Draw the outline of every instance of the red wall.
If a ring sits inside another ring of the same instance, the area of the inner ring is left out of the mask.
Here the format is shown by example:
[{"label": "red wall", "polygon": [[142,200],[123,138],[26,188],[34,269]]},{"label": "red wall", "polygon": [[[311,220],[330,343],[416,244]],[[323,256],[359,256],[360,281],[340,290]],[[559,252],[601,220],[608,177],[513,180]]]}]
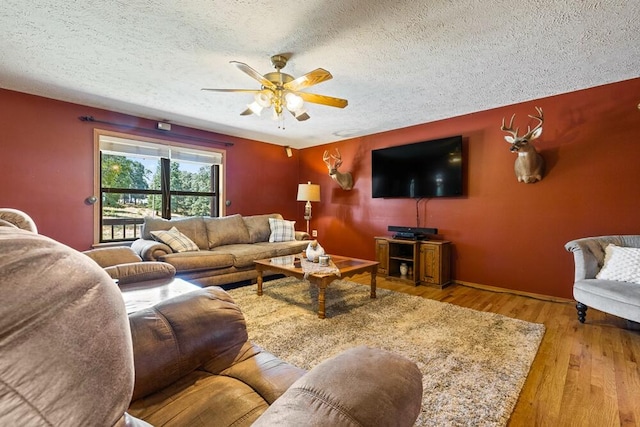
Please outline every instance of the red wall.
[{"label": "red wall", "polygon": [[[440,238],[453,242],[453,275],[458,280],[528,292],[571,298],[574,257],[563,249],[566,242],[579,237],[612,234],[640,234],[640,110],[640,78],[628,81],[476,113],[450,119],[301,150],[300,181],[310,180],[321,185],[321,203],[314,203],[311,229],[318,229],[320,242],[329,252],[372,259],[375,255],[373,236],[389,236],[387,225],[416,225],[416,201],[409,199],[371,199],[371,149],[461,134],[464,139],[466,161],[466,196],[461,198],[430,199],[419,202],[420,226],[439,228]],[[502,118],[516,114],[515,122],[521,130],[536,123],[526,117],[535,113],[534,105],[543,107],[545,119],[542,135],[535,143],[546,160],[547,172],[542,181],[534,184],[517,183],[513,169],[515,155],[511,153],[500,128]],[[354,190],[344,192],[328,176],[322,157],[323,150],[339,148],[344,162],[341,171],[352,171],[355,182]]]},{"label": "red wall", "polygon": [[[458,280],[554,296],[571,297],[573,259],[562,247],[569,240],[584,236],[610,234],[640,234],[639,166],[640,150],[640,78],[624,82],[449,119],[294,152],[290,159],[279,146],[174,126],[174,132],[235,143],[227,149],[227,197],[231,202],[226,213],[250,214],[276,212],[297,220],[302,230],[304,203],[295,201],[297,183],[309,181],[321,184],[322,201],[313,205],[312,229],[318,229],[320,243],[333,253],[374,259],[373,236],[388,235],[387,225],[416,225],[416,204],[413,200],[371,199],[370,154],[372,149],[460,134],[464,136],[466,160],[466,197],[422,200],[419,204],[420,226],[439,228],[441,238],[452,241],[454,278]],[[93,127],[124,132],[121,128],[79,122],[78,116],[91,115],[98,119],[153,129],[155,122],[111,112],[0,89],[0,206],[22,209],[33,217],[42,233],[82,251],[92,243],[93,212],[83,201],[93,192]],[[503,117],[516,113],[516,124],[524,128],[536,105],[545,109],[544,133],[536,142],[547,163],[547,175],[537,184],[518,183],[513,172],[514,157],[499,128]],[[325,149],[339,147],[344,161],[341,171],[353,171],[355,188],[344,192],[329,178],[321,156]]]},{"label": "red wall", "polygon": [[[93,207],[83,201],[93,193],[93,128],[124,132],[204,146],[208,143],[192,142],[184,138],[169,138],[169,134],[128,131],[123,128],[79,121],[78,116],[93,116],[98,120],[127,124],[131,126],[154,129],[156,122],[98,109],[0,89],[0,206],[20,209],[26,212],[35,220],[40,232],[79,250],[89,249],[93,242]],[[225,213],[253,214],[271,212],[279,212],[290,219],[296,216],[298,207],[295,198],[297,188],[298,152],[294,149],[294,157],[287,158],[281,146],[173,126],[172,133],[234,143],[232,147],[211,146],[227,150],[226,199],[232,201]]]}]

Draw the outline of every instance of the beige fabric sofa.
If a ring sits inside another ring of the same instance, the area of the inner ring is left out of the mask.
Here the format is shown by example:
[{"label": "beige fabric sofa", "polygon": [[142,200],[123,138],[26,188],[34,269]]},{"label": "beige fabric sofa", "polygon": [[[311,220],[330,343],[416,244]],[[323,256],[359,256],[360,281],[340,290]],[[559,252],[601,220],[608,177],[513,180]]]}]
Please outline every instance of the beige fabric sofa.
[{"label": "beige fabric sofa", "polygon": [[[295,231],[295,240],[282,242],[268,242],[271,232],[269,218],[284,219],[278,213],[250,216],[232,215],[218,218],[199,216],[168,220],[156,218],[145,218],[142,231],[142,238],[133,242],[131,247],[144,261],[161,261],[173,265],[176,270],[176,276],[201,286],[222,285],[257,278],[254,260],[301,253],[308,245],[309,235],[305,232]],[[169,230],[173,227],[193,241],[198,247],[197,251],[182,252],[176,253],[167,245],[154,240],[151,231]]]}]

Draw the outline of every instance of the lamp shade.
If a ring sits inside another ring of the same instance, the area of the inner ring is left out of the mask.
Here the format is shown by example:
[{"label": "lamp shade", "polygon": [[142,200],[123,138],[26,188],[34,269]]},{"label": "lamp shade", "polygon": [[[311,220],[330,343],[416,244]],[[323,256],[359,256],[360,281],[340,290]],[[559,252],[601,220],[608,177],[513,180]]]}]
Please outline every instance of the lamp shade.
[{"label": "lamp shade", "polygon": [[312,184],[310,182],[306,184],[299,184],[298,187],[297,197],[297,201],[301,201],[320,202],[320,186],[317,184]]}]

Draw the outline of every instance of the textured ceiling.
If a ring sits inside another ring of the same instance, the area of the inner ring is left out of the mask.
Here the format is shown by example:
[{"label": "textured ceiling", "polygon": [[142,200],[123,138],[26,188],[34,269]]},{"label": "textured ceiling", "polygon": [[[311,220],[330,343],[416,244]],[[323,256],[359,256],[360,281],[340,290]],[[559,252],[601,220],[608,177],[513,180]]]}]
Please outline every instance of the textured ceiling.
[{"label": "textured ceiling", "polygon": [[[0,87],[217,132],[300,148],[390,130],[640,76],[640,1],[636,0],[492,0],[349,0],[333,1],[311,0],[227,0],[100,0],[4,0],[0,15]],[[232,60],[246,63],[263,74],[273,71],[269,57],[282,52],[291,57],[284,71],[296,77],[320,67],[329,70],[335,78],[305,91],[348,99],[349,105],[344,110],[308,103],[311,119],[300,123],[287,114],[284,130],[267,117],[239,116],[253,97],[242,93],[217,93],[200,91],[202,87],[258,89],[260,84],[228,63]]]}]

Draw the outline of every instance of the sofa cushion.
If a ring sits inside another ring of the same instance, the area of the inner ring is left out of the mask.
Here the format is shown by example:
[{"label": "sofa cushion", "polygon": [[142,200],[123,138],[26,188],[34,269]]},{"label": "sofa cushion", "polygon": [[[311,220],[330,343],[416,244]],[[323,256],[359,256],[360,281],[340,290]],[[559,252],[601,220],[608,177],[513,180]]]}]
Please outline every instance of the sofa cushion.
[{"label": "sofa cushion", "polygon": [[185,235],[191,240],[201,249],[209,249],[206,229],[203,218],[204,217],[196,216],[177,219],[168,220],[160,218],[150,217],[145,217],[142,229],[142,239],[155,240],[149,232],[160,230],[169,230],[175,226],[181,233]]},{"label": "sofa cushion", "polygon": [[239,214],[216,218],[214,217],[205,217],[204,221],[206,228],[208,240],[208,245],[209,249],[224,245],[243,243],[250,243],[250,238],[249,233],[242,218]]},{"label": "sofa cushion", "polygon": [[231,254],[223,252],[214,252],[205,250],[194,252],[187,252],[167,254],[163,256],[159,257],[160,261],[166,262],[174,266],[179,273],[185,272],[203,270],[212,270],[225,268],[233,266],[234,262],[234,258]]},{"label": "sofa cushion", "polygon": [[295,240],[295,221],[291,221],[272,218],[269,218],[269,222],[271,233],[269,238],[269,242],[282,242],[291,241]]},{"label": "sofa cushion", "polygon": [[156,240],[166,244],[175,252],[179,253],[184,252],[198,251],[199,249],[196,243],[195,243],[185,235],[179,231],[176,227],[172,227],[169,231],[162,230],[152,231],[150,233],[153,237]]},{"label": "sofa cushion", "polygon": [[282,219],[284,218],[279,214],[275,213],[273,214],[269,214],[249,216],[244,216],[243,219],[248,230],[250,238],[249,243],[263,242],[267,242],[271,234],[271,230],[269,222],[269,218]]},{"label": "sofa cushion", "polygon": [[127,412],[155,426],[250,426],[268,407],[268,403],[248,385],[236,379],[221,375],[212,375],[201,370],[195,370],[161,390],[146,397],[133,401]]},{"label": "sofa cushion", "polygon": [[293,240],[295,241],[281,242],[273,242],[275,243],[263,242],[254,244],[253,246],[266,248],[270,250],[272,254],[268,257],[276,257],[290,255],[297,255],[303,253],[306,249],[309,243],[309,240]]}]

